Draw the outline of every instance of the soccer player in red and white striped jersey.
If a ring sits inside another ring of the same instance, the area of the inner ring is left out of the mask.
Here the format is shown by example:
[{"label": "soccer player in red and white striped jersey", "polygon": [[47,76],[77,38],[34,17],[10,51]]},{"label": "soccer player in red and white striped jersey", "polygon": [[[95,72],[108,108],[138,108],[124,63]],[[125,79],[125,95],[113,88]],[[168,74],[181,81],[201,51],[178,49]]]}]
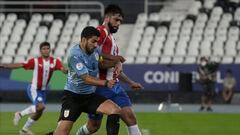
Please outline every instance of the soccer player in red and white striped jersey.
[{"label": "soccer player in red and white striped jersey", "polygon": [[59,70],[66,74],[68,71],[63,65],[59,59],[54,58],[50,56],[50,45],[48,42],[44,42],[40,44],[40,52],[41,56],[39,57],[29,59],[27,62],[22,63],[4,64],[0,64],[0,68],[8,68],[12,69],[23,68],[26,70],[33,70],[33,75],[31,84],[29,85],[27,89],[27,93],[29,97],[33,104],[25,109],[19,112],[15,113],[14,121],[14,125],[18,125],[19,121],[22,117],[26,115],[31,114],[27,121],[23,127],[20,131],[20,134],[32,134],[32,133],[29,129],[41,116],[45,108],[46,96],[46,92],[47,86],[51,78],[54,71]]}]

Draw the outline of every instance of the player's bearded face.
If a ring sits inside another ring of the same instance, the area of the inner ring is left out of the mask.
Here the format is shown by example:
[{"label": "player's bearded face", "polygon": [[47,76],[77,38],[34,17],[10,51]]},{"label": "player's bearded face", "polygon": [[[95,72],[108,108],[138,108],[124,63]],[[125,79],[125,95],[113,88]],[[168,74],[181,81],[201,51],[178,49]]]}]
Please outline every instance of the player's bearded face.
[{"label": "player's bearded face", "polygon": [[111,34],[112,33],[116,33],[118,30],[118,26],[113,26],[109,21],[108,26]]},{"label": "player's bearded face", "polygon": [[111,33],[116,33],[118,30],[121,23],[123,19],[121,15],[117,14],[116,14],[112,16],[111,16],[109,20],[108,25],[110,32]]},{"label": "player's bearded face", "polygon": [[43,57],[49,57],[50,55],[50,48],[47,46],[45,46],[41,48],[40,52]]}]

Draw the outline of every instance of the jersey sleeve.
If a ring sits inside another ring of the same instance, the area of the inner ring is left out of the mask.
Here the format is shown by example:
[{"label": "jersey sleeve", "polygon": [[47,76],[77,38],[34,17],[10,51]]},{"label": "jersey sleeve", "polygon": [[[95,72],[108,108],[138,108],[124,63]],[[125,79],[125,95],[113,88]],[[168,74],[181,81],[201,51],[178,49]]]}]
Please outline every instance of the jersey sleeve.
[{"label": "jersey sleeve", "polygon": [[55,71],[56,70],[62,70],[60,69],[64,67],[63,66],[62,62],[58,59],[56,59]]},{"label": "jersey sleeve", "polygon": [[76,72],[78,76],[85,75],[83,74],[88,74],[88,70],[86,66],[87,65],[84,65],[83,59],[81,57],[73,56],[75,55],[71,56],[70,55],[69,63],[70,61],[70,66],[71,66],[74,72]]},{"label": "jersey sleeve", "polygon": [[23,68],[27,70],[31,70],[34,69],[34,64],[35,66],[34,62],[34,58],[32,58],[27,61],[23,63]]}]

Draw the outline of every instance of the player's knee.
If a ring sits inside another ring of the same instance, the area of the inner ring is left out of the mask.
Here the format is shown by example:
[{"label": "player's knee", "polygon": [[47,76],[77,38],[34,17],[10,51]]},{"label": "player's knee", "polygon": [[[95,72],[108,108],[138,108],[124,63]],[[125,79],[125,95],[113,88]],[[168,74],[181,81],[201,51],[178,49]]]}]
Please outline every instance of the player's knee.
[{"label": "player's knee", "polygon": [[110,114],[110,115],[115,114],[120,114],[121,112],[121,108],[117,107],[113,108],[111,113]]},{"label": "player's knee", "polygon": [[36,109],[37,112],[41,112],[45,110],[45,105],[43,104],[38,104],[36,108]]}]

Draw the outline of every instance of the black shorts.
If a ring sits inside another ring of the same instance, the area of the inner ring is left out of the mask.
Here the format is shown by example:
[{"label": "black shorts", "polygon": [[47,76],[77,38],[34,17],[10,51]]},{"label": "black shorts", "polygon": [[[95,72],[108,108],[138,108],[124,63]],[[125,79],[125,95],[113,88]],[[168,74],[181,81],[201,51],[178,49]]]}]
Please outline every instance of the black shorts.
[{"label": "black shorts", "polygon": [[96,111],[100,104],[107,100],[105,97],[98,95],[94,93],[90,94],[78,94],[68,91],[65,90],[62,99],[62,106],[60,115],[59,120],[67,120],[75,122],[78,118],[82,112],[96,114]]},{"label": "black shorts", "polygon": [[206,97],[211,99],[212,98],[215,96],[215,82],[209,81],[210,82],[206,82],[202,84],[203,86],[204,92],[204,96],[206,96]]}]

